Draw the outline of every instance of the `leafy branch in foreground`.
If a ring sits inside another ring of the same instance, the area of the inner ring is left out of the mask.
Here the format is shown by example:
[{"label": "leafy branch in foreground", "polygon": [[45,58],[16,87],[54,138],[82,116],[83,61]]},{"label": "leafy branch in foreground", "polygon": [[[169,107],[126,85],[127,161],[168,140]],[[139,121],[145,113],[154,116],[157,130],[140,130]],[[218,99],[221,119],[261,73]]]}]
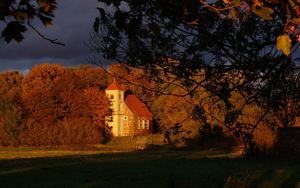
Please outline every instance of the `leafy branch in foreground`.
[{"label": "leafy branch in foreground", "polygon": [[[287,70],[292,71],[295,64],[299,63],[295,52],[289,49],[295,50],[300,45],[295,40],[290,41],[289,37],[279,38],[284,44],[278,46],[278,37],[286,30],[286,16],[279,16],[285,13],[278,4],[273,7],[277,16],[269,15],[273,20],[263,19],[255,14],[239,14],[234,22],[221,12],[242,7],[234,6],[227,9],[222,1],[217,1],[215,5],[208,5],[221,7],[218,11],[211,11],[207,4],[192,0],[182,1],[177,0],[171,1],[165,0],[147,1],[120,1],[102,1],[99,9],[99,16],[94,24],[95,32],[90,41],[90,48],[102,59],[120,62],[130,67],[142,69],[149,78],[165,86],[161,92],[170,95],[174,86],[181,88],[181,97],[189,96],[195,99],[200,91],[208,92],[213,100],[211,106],[221,103],[223,106],[221,119],[215,116],[211,117],[221,122],[231,131],[243,136],[248,142],[252,142],[253,132],[272,110],[265,108],[269,96],[265,92],[269,86],[277,82],[277,78],[284,74]],[[239,113],[252,105],[257,106],[260,113],[257,122],[249,122],[241,121],[243,113]],[[242,103],[238,105],[231,100],[233,94],[238,94],[242,99]],[[200,102],[192,105],[206,109],[204,105]],[[286,52],[282,54],[275,45]],[[256,11],[260,11],[258,6]]]},{"label": "leafy branch in foreground", "polygon": [[50,39],[45,36],[40,32],[32,25],[32,21],[37,18],[41,21],[43,25],[47,27],[52,25],[52,21],[54,17],[54,13],[57,4],[55,0],[5,0],[0,2],[0,21],[7,25],[5,27],[1,32],[1,36],[8,44],[12,41],[21,42],[24,38],[24,33],[27,31],[28,27],[32,29],[39,36],[45,40],[49,41],[51,43],[64,46],[64,44],[56,40],[58,39]]}]

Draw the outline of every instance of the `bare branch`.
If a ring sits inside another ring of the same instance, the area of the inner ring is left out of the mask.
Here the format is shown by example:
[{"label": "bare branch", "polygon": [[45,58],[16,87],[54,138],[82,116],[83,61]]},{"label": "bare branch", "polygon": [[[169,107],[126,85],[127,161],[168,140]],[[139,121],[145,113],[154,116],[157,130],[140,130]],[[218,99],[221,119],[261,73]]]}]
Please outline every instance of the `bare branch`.
[{"label": "bare branch", "polygon": [[30,28],[39,36],[43,39],[53,44],[64,46],[66,46],[65,44],[58,41],[58,39],[52,39],[48,38],[44,35],[37,29],[28,21],[27,23]]}]

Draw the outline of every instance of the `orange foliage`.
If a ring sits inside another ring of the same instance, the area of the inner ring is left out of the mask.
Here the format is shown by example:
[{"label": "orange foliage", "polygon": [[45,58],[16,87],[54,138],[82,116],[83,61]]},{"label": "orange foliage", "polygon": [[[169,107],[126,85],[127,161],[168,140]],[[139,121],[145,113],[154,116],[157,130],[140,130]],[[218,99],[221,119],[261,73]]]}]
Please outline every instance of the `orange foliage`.
[{"label": "orange foliage", "polygon": [[[100,88],[104,88],[107,83],[106,75],[102,69],[90,67],[84,67],[68,69],[63,68],[61,65],[41,64],[32,68],[22,81],[16,81],[17,75],[11,75],[3,85],[3,75],[0,75],[0,103],[10,100],[21,105],[21,108],[11,107],[11,114],[18,114],[15,110],[21,110],[22,114],[19,124],[21,128],[15,138],[14,144],[38,146],[53,145],[88,144],[94,144],[101,143],[106,135],[104,133],[106,128],[104,116],[109,114],[109,103],[104,93]],[[6,116],[9,112],[4,112],[5,116],[0,113],[0,145],[12,145],[13,140],[10,135],[15,132],[17,122],[13,122],[4,126]],[[1,98],[1,94],[9,96],[4,99]],[[10,86],[10,80],[13,80],[14,86]]]},{"label": "orange foliage", "polygon": [[23,75],[17,72],[6,72],[0,74],[0,145],[8,146],[11,145],[18,145],[18,137],[22,128],[21,122],[22,114],[22,106],[20,97],[21,85],[23,79]]}]

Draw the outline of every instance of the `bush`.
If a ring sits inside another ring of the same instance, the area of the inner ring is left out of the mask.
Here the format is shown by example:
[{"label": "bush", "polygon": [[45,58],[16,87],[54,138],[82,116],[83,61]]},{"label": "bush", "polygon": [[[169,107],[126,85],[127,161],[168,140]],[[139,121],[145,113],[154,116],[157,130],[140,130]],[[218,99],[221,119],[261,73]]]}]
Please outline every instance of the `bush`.
[{"label": "bush", "polygon": [[199,138],[197,139],[197,143],[201,146],[205,148],[218,147],[228,150],[230,150],[235,146],[239,143],[238,142],[237,139],[233,136],[224,134],[222,127],[217,125],[212,126],[209,124],[204,124],[199,130]]},{"label": "bush", "polygon": [[27,122],[25,131],[22,132],[20,136],[20,141],[21,145],[34,146],[45,146],[68,145],[78,145],[97,144],[101,144],[104,140],[104,128],[98,125],[94,125],[90,122],[86,122],[83,120],[77,119],[67,121],[61,121],[55,124],[42,123],[38,125],[31,123],[33,122]]}]

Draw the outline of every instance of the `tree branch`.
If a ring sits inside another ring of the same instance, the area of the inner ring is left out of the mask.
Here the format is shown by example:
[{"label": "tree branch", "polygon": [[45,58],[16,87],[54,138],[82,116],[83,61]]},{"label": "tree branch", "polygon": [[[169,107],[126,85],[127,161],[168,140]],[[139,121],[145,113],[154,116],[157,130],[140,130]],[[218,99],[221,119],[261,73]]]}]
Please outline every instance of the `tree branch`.
[{"label": "tree branch", "polygon": [[66,46],[65,44],[58,41],[58,39],[52,39],[48,38],[44,35],[38,30],[28,21],[27,24],[35,33],[43,39],[53,44],[64,46]]}]

